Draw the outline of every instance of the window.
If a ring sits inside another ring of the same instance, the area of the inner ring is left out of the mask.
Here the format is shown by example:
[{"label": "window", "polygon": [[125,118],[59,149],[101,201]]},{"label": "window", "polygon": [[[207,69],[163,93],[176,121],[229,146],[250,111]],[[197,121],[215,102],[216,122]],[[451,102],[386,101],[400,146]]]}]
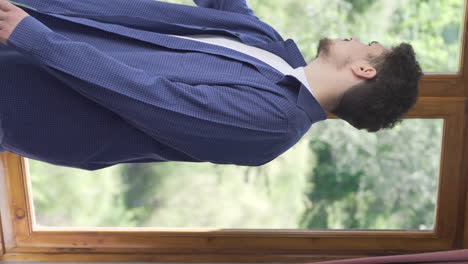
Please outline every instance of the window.
[{"label": "window", "polygon": [[434,226],[439,172],[443,119],[408,119],[392,130],[384,130],[374,134],[354,129],[343,120],[333,119],[314,125],[302,140],[282,156],[264,166],[248,167],[202,163],[179,163],[129,164],[114,166],[93,172],[61,167],[37,161],[29,160],[36,222],[38,227],[147,227],[170,228],[323,229],[399,229],[432,230]]},{"label": "window", "polygon": [[[466,134],[466,70],[465,39],[466,33],[465,2],[461,0],[411,0],[383,1],[367,0],[295,1],[248,0],[248,5],[260,19],[278,30],[284,39],[293,38],[308,62],[315,57],[315,46],[321,37],[342,38],[358,35],[363,42],[378,41],[388,47],[403,41],[411,43],[426,74],[421,82],[419,102],[395,129],[372,134],[355,130],[342,121],[330,116],[330,120],[315,124],[300,142],[277,159],[261,167],[244,167],[240,166],[168,162],[159,164],[123,164],[92,172],[55,166],[8,153],[2,154],[3,171],[0,175],[0,208],[3,254],[0,260],[34,260],[115,261],[183,261],[189,259],[195,262],[307,262],[372,255],[381,255],[468,248],[468,233],[464,227],[468,216],[465,203],[467,197]],[[192,1],[173,0],[168,2],[195,5]]]}]

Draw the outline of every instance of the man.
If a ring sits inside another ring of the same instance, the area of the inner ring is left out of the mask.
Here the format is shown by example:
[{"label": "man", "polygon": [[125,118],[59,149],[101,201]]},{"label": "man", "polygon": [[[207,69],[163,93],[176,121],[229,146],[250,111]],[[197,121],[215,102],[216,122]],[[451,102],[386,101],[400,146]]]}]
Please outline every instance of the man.
[{"label": "man", "polygon": [[275,30],[255,16],[244,0],[194,0],[198,7],[146,0],[120,0],[106,1],[84,0],[17,0],[17,7],[5,0],[0,0],[0,40],[5,47],[0,48],[0,86],[3,94],[0,98],[0,118],[3,135],[2,150],[58,165],[94,170],[120,163],[137,162],[181,161],[258,166],[273,160],[299,141],[313,123],[326,119],[326,112],[331,112],[358,128],[374,132],[382,128],[392,127],[415,103],[418,93],[418,81],[422,75],[411,45],[404,43],[390,50],[377,42],[363,43],[354,37],[347,39],[321,39],[317,57],[307,65],[292,39],[284,41]]}]

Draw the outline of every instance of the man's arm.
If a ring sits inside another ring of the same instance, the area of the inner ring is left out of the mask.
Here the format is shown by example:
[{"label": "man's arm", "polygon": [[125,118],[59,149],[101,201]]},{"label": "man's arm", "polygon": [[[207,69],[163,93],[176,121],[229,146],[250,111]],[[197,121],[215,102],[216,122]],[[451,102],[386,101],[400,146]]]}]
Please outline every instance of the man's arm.
[{"label": "man's arm", "polygon": [[239,87],[239,89],[221,85],[192,85],[172,81],[163,76],[152,76],[143,70],[129,66],[111,57],[85,42],[74,41],[52,30],[32,16],[27,16],[18,25],[9,38],[7,43],[27,57],[38,61],[46,71],[64,83],[64,89],[73,89],[82,95],[119,115],[130,124],[162,143],[184,152],[198,159],[221,163],[244,162],[253,164],[274,152],[279,145],[283,144],[287,131],[287,121],[282,109],[265,106],[270,103],[261,93],[254,98],[249,94],[250,87]]},{"label": "man's arm", "polygon": [[238,13],[246,15],[252,16],[258,19],[259,18],[254,15],[253,9],[252,11],[247,5],[246,0],[194,0],[195,3],[200,7],[211,8],[219,10]]}]

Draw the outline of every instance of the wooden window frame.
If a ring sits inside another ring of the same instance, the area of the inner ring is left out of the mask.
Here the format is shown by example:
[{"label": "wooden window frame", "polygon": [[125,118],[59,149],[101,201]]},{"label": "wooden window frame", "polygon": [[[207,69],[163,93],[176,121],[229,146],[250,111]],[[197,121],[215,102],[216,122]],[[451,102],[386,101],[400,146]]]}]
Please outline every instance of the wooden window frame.
[{"label": "wooden window frame", "polygon": [[454,74],[425,74],[420,83],[420,97],[414,108],[404,118],[440,118],[444,119],[440,172],[435,226],[433,231],[401,230],[330,230],[272,229],[205,229],[105,228],[53,228],[35,227],[35,222],[32,202],[28,160],[14,153],[2,153],[0,168],[0,261],[30,261],[157,262],[308,262],[371,256],[418,253],[468,248],[468,162],[461,162],[468,159],[468,113],[468,76],[467,31],[467,5],[465,0],[465,9],[461,44],[460,71]]}]

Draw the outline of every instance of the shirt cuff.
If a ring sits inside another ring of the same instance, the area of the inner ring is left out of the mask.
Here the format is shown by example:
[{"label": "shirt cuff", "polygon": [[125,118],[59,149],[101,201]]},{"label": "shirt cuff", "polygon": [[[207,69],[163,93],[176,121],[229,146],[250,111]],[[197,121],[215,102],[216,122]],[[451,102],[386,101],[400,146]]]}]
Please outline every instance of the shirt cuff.
[{"label": "shirt cuff", "polygon": [[46,34],[53,31],[51,29],[35,18],[29,15],[20,21],[10,36],[7,41],[7,45],[12,47],[21,53],[32,54],[34,48],[40,48]]}]

